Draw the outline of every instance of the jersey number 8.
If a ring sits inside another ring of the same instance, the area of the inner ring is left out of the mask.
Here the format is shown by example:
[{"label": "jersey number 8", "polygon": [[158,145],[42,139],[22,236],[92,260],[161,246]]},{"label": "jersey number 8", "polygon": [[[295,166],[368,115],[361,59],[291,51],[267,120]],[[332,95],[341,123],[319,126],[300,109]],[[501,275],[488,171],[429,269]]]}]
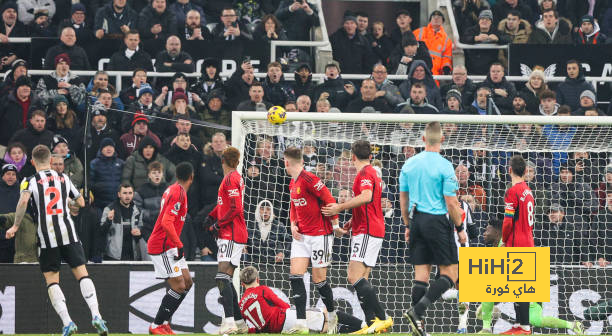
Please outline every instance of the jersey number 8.
[{"label": "jersey number 8", "polygon": [[534,207],[533,202],[529,201],[526,206],[527,208],[528,223],[530,227],[533,227],[534,223]]}]

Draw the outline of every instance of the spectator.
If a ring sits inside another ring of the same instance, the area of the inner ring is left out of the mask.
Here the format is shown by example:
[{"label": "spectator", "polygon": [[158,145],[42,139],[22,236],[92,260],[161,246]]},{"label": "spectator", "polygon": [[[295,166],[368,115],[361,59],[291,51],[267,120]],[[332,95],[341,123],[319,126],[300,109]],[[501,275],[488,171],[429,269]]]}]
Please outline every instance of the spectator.
[{"label": "spectator", "polygon": [[412,32],[411,26],[412,18],[410,12],[406,10],[402,9],[397,12],[395,18],[396,23],[397,27],[391,32],[390,37],[395,47],[396,46],[400,46],[402,43],[404,33],[408,32]]},{"label": "spectator", "polygon": [[302,95],[312,96],[315,86],[312,80],[312,72],[309,65],[307,63],[303,63],[298,67],[294,73],[294,77],[293,88],[294,94],[298,97]]},{"label": "spectator", "polygon": [[521,13],[521,17],[530,23],[534,23],[535,19],[533,12],[529,6],[518,0],[503,0],[497,2],[492,11],[494,15],[494,23],[497,24],[504,19],[507,18],[508,13],[513,10],[517,11]]},{"label": "spectator", "polygon": [[0,115],[0,148],[8,145],[9,140],[14,133],[21,129],[28,127],[27,119],[34,110],[41,109],[42,107],[37,97],[31,89],[31,83],[28,77],[24,75],[16,79],[15,89],[10,92],[3,100],[0,104],[2,112]]},{"label": "spectator", "polygon": [[550,9],[544,11],[542,15],[542,23],[536,25],[530,36],[529,35],[528,43],[533,44],[573,44],[571,28],[565,20],[559,20],[557,11]]},{"label": "spectator", "polygon": [[11,67],[11,64],[19,58],[25,58],[27,55],[27,50],[18,45],[8,43],[8,38],[13,37],[29,37],[26,26],[21,21],[21,17],[17,15],[18,8],[16,2],[5,1],[0,8],[1,21],[0,19],[0,44],[2,47],[0,53],[0,71],[4,72]]},{"label": "spectator", "polygon": [[224,95],[226,90],[223,81],[220,76],[221,64],[221,60],[214,58],[208,58],[204,60],[201,69],[201,76],[197,83],[192,85],[189,90],[199,96],[202,100],[207,101],[212,91],[219,91],[220,95]]},{"label": "spectator", "polygon": [[203,156],[203,164],[197,167],[199,178],[198,183],[200,187],[200,193],[199,198],[200,202],[199,207],[202,209],[210,208],[211,210],[216,204],[217,198],[214,192],[218,189],[223,179],[223,171],[221,163],[221,155],[223,151],[227,146],[226,136],[223,133],[219,132],[213,135],[211,140],[210,151]]},{"label": "spectator", "polygon": [[571,158],[568,161],[568,165],[574,169],[575,177],[576,181],[583,182],[589,184],[592,188],[596,188],[601,176],[600,162],[605,164],[605,158],[598,162],[600,159],[597,154],[592,155],[588,152],[581,152],[577,151],[570,154]]},{"label": "spectator", "polygon": [[600,207],[604,207],[612,205],[612,202],[608,202],[606,197],[608,193],[612,192],[612,165],[608,164],[604,170],[604,176],[602,177],[596,190],[598,196]]},{"label": "spectator", "polygon": [[275,13],[275,15],[282,23],[284,27],[287,27],[287,37],[289,40],[308,41],[310,40],[310,29],[319,25],[319,19],[316,8],[312,8],[310,4],[306,1],[282,0],[278,8]]},{"label": "spectator", "polygon": [[24,76],[28,79],[28,70],[26,61],[21,59],[17,59],[11,63],[11,69],[6,72],[4,80],[0,85],[0,98],[3,98],[10,94],[16,87],[16,81],[19,77]]},{"label": "spectator", "polygon": [[161,142],[158,136],[152,132],[149,128],[149,119],[145,115],[141,114],[135,114],[131,123],[132,127],[129,132],[122,135],[120,139],[123,157],[124,159],[130,156],[138,147],[144,137],[147,136],[151,138],[156,143],[159,148],[161,147]]},{"label": "spectator", "polygon": [[172,104],[173,98],[175,94],[179,91],[186,95],[187,103],[191,106],[197,111],[201,111],[205,108],[205,104],[202,100],[197,94],[188,91],[188,87],[189,81],[186,75],[180,72],[176,72],[170,79],[168,86],[161,87],[161,92],[155,100],[155,103],[160,106],[168,105]]},{"label": "spectator", "polygon": [[295,100],[295,94],[290,84],[284,80],[281,63],[277,62],[273,62],[267,65],[267,76],[262,84],[264,92],[264,100],[273,105],[283,106],[289,100]]},{"label": "spectator", "polygon": [[188,98],[180,88],[174,94],[172,98],[172,104],[165,106],[161,111],[162,117],[169,120],[160,120],[161,124],[157,121],[157,126],[159,130],[155,131],[163,138],[164,138],[174,133],[174,125],[169,121],[180,115],[192,119],[199,119],[195,109],[187,103]]},{"label": "spectator", "polygon": [[606,35],[600,32],[600,28],[598,23],[594,20],[593,16],[586,15],[581,18],[580,23],[580,28],[574,34],[574,40],[576,44],[580,45],[580,44],[584,45],[605,44],[607,39]]},{"label": "spectator", "polygon": [[253,36],[253,40],[260,40],[266,42],[273,40],[288,40],[287,35],[280,22],[274,15],[270,14],[266,14],[258,24],[254,31]]},{"label": "spectator", "polygon": [[183,43],[185,40],[212,40],[212,36],[209,30],[205,24],[201,22],[206,20],[202,16],[197,10],[193,9],[187,12],[185,19],[184,25],[182,25],[183,29],[179,29],[179,37]]},{"label": "spectator", "polygon": [[367,13],[365,12],[358,12],[354,15],[356,15],[357,21],[357,33],[363,36],[367,39],[370,44],[372,43],[374,39],[372,35],[371,30],[368,26],[369,26],[369,17]]},{"label": "spectator", "polygon": [[459,163],[455,169],[455,173],[459,187],[457,192],[458,196],[471,195],[475,198],[477,206],[483,211],[486,211],[487,207],[487,200],[486,193],[483,187],[475,183],[471,178],[471,174],[467,166],[463,163]]},{"label": "spectator", "polygon": [[452,52],[453,46],[452,39],[448,37],[442,25],[445,20],[444,15],[438,10],[434,10],[429,17],[429,24],[414,31],[414,34],[417,40],[425,42],[428,49],[429,49],[433,65],[430,71],[435,75],[450,75],[452,71]]},{"label": "spectator", "polygon": [[216,25],[211,33],[214,40],[224,40],[228,41],[247,40],[252,40],[253,38],[247,27],[241,22],[237,20],[236,10],[231,7],[227,7],[222,10],[221,15],[221,24]]},{"label": "spectator", "polygon": [[409,98],[403,103],[398,105],[397,108],[401,113],[405,113],[405,109],[409,107],[417,114],[437,114],[439,113],[438,109],[434,106],[428,103],[427,98],[427,92],[426,87],[423,83],[417,82],[411,86]]},{"label": "spectator", "polygon": [[539,105],[540,95],[545,91],[549,91],[546,81],[545,75],[543,71],[536,69],[529,75],[529,79],[525,85],[525,86],[520,92],[525,100],[526,105],[528,110],[530,114],[537,114],[538,109]]},{"label": "spectator", "polygon": [[121,173],[125,162],[117,156],[116,144],[112,138],[104,138],[100,143],[100,148],[95,158],[90,162],[90,182],[94,198],[94,206],[101,210],[115,200],[116,194],[121,182]]},{"label": "spectator", "polygon": [[86,89],[79,77],[71,73],[71,59],[68,54],[63,53],[55,56],[55,71],[49,75],[43,76],[38,82],[36,89],[36,94],[43,105],[47,107],[52,105],[56,96],[63,95],[67,97],[71,107],[77,106],[84,102],[86,95]]},{"label": "spectator", "polygon": [[159,148],[152,138],[145,136],[142,140],[137,151],[134,151],[127,159],[121,175],[121,179],[122,183],[131,183],[137,189],[147,181],[147,175],[146,175],[148,164],[155,161],[160,162],[164,168],[164,179],[169,183],[173,183],[175,179],[175,166],[165,157],[159,153]]},{"label": "spectator", "polygon": [[86,17],[86,10],[85,6],[81,3],[73,3],[71,9],[71,17],[62,21],[59,25],[60,32],[65,27],[73,27],[75,31],[76,37],[76,44],[81,47],[86,48],[94,41],[94,34],[91,28],[87,25],[85,21]]},{"label": "spectator", "polygon": [[372,77],[376,85],[376,96],[377,98],[381,97],[385,99],[389,106],[392,108],[405,101],[404,100],[401,94],[400,90],[392,81],[388,80],[388,76],[387,69],[384,65],[379,63],[373,66]]},{"label": "spectator", "polygon": [[81,208],[76,204],[68,203],[68,211],[75,226],[80,243],[82,244],[86,260],[98,263],[102,261],[101,251],[99,250],[103,244],[101,244],[98,230],[99,224],[98,214],[95,208],[91,207],[91,202],[92,198],[88,197],[89,202],[85,207]]},{"label": "spectator", "polygon": [[134,195],[134,202],[135,204],[141,212],[141,234],[144,240],[147,242],[153,230],[159,214],[162,196],[169,184],[163,179],[164,169],[162,164],[156,161],[153,161],[147,167],[147,172],[148,180],[138,189]]},{"label": "spectator", "polygon": [[[48,13],[45,9],[41,11],[37,12],[36,11],[34,20],[27,26],[27,29],[30,33],[31,37],[49,38],[53,38],[57,37],[57,27],[51,25],[51,22],[49,18]],[[66,26],[60,26],[60,30]]]},{"label": "spectator", "polygon": [[118,131],[122,130],[121,129],[121,119],[125,113],[120,112],[118,109],[123,106],[122,102],[119,106],[114,99],[110,91],[105,89],[99,89],[97,94],[97,98],[92,97],[91,101],[101,103],[105,107],[107,111],[107,122],[110,127]]},{"label": "spectator", "polygon": [[296,102],[296,111],[299,112],[310,112],[311,108],[311,100],[309,96],[305,95],[300,95],[302,96],[299,96]]},{"label": "spectator", "polygon": [[[87,138],[84,144],[87,157],[86,161],[84,157],[81,159],[84,164],[87,164],[96,157],[99,150],[101,142],[104,138],[111,138],[115,143],[119,143],[119,134],[115,130],[108,126],[107,119],[107,110],[100,102],[94,104],[92,108],[92,114],[91,127],[89,132],[87,132]],[[78,133],[84,133],[84,131]]]},{"label": "spectator", "polygon": [[123,90],[120,95],[121,100],[124,106],[129,106],[137,100],[137,92],[141,85],[147,83],[147,71],[141,68],[138,68],[133,71],[132,80],[132,84]]},{"label": "spectator", "polygon": [[96,38],[101,39],[105,37],[108,38],[122,38],[126,34],[132,30],[137,29],[138,13],[128,6],[127,5],[127,0],[113,0],[96,11],[94,27]]},{"label": "spectator", "polygon": [[329,112],[331,106],[330,102],[326,99],[321,99],[317,101],[316,106],[316,112],[325,113]]},{"label": "spectator", "polygon": [[324,99],[329,100],[332,107],[336,107],[341,110],[345,108],[350,100],[355,98],[356,96],[355,86],[349,81],[342,80],[340,73],[340,67],[335,63],[330,63],[325,66],[325,74],[326,78],[325,82],[316,86],[313,93],[313,99],[317,100]]},{"label": "spectator", "polygon": [[401,44],[401,48],[394,48],[390,57],[390,66],[392,70],[392,73],[400,75],[406,75],[411,66],[413,61],[420,60],[426,62],[427,68],[431,70],[432,66],[432,59],[425,43],[421,41],[417,41],[413,33],[411,32],[405,32]]},{"label": "spectator", "polygon": [[384,25],[383,21],[375,21],[372,25],[372,42],[371,40],[372,49],[377,58],[379,62],[387,66],[390,64],[390,59],[391,53],[395,47],[392,40],[387,34]]},{"label": "spectator", "polygon": [[597,110],[597,98],[594,92],[586,90],[581,93],[579,103],[580,104],[578,110],[572,111],[572,115],[580,116],[584,116],[587,110],[591,109],[595,109],[598,111],[598,115],[603,115],[603,111]]},{"label": "spectator", "polygon": [[[125,49],[116,52],[112,55],[108,66],[108,70],[115,71],[129,71],[138,69],[142,69],[146,71],[154,71],[150,55],[145,51],[140,49],[139,45],[140,43],[140,36],[138,31],[132,29],[125,34],[124,39]],[[129,83],[129,79],[125,79],[123,83]],[[127,87],[129,84],[125,84]]]},{"label": "spectator", "polygon": [[[551,154],[552,158],[552,165],[555,173],[559,173],[559,167],[567,162],[569,154],[563,151],[568,149],[577,131],[576,126],[564,125],[546,125],[542,127],[542,135],[546,138],[549,148],[553,150]],[[568,116],[572,113],[567,105],[563,105],[558,108],[557,116]]]},{"label": "spectator", "polygon": [[[163,139],[161,152],[167,152],[170,148],[176,141],[176,137],[181,133],[185,133],[194,134],[194,131],[192,129],[192,124],[191,119],[184,115],[178,114],[174,119],[174,123],[175,129],[174,133],[170,135]],[[204,147],[202,140],[197,135],[192,138],[192,143],[195,147],[199,149]]]},{"label": "spectator", "polygon": [[530,23],[526,20],[521,17],[521,13],[516,10],[512,10],[507,13],[505,18],[499,22],[498,26],[498,30],[502,33],[508,35],[511,39],[510,43],[515,44],[526,44],[532,31],[532,27]]},{"label": "spectator", "polygon": [[491,94],[491,89],[485,86],[480,86],[476,92],[476,96],[472,103],[466,110],[466,114],[470,114],[489,115],[489,97]]},{"label": "spectator", "polygon": [[612,222],[612,190],[608,189],[606,193],[605,204],[604,208],[599,211],[597,215],[593,217],[589,224],[590,227],[586,230],[589,236],[588,247],[589,245],[589,260],[601,267],[609,266],[612,260],[612,236],[610,233],[609,227]]},{"label": "spectator", "polygon": [[[462,36],[463,43],[472,44],[507,44],[511,41],[509,36],[498,31],[492,24],[493,16],[491,11],[487,9],[482,11],[479,16],[478,25],[467,28]],[[493,49],[491,50],[466,50],[466,60],[468,71],[473,74],[486,74],[490,65],[494,62],[499,61],[499,54],[498,50]]]},{"label": "spectator", "polygon": [[[109,84],[109,76],[107,72],[103,71],[97,71],[94,76],[94,78],[88,83],[87,90],[91,97],[96,97],[91,101],[95,101],[96,99],[100,100],[101,93],[107,91],[110,95],[116,109],[124,110],[124,104],[120,98],[118,93],[113,85]],[[83,110],[86,107],[82,106]]]},{"label": "spectator", "polygon": [[[182,162],[188,162],[194,167],[200,167],[203,162],[203,154],[200,152],[192,145],[191,140],[189,133],[179,133],[175,138],[174,143],[166,154],[166,158],[176,166],[177,165]],[[194,194],[194,199],[196,203],[193,204],[193,208],[197,209],[197,199]],[[195,175],[194,178],[198,178]],[[190,208],[192,203],[190,202]]]},{"label": "spectator", "polygon": [[28,158],[26,147],[22,144],[18,142],[13,142],[8,145],[2,161],[3,161],[3,164],[12,164],[16,167],[20,177],[28,177],[32,175],[36,172],[31,162]]},{"label": "spectator", "polygon": [[[18,178],[18,171],[16,166],[12,164],[2,164],[1,167],[0,194],[0,214],[7,214],[15,211],[20,196]],[[15,245],[15,239],[5,239],[5,230],[0,230],[0,263],[14,263]]]},{"label": "spectator", "polygon": [[535,243],[538,246],[550,246],[551,265],[557,264],[574,265],[588,261],[588,253],[582,253],[581,250],[587,250],[583,237],[583,230],[581,221],[576,222],[572,221],[566,216],[564,208],[561,204],[555,203],[549,209],[546,221],[539,227],[534,228]]},{"label": "spectator", "polygon": [[169,10],[175,14],[177,27],[182,27],[186,25],[186,17],[190,11],[196,11],[199,15],[199,26],[205,27],[207,22],[206,21],[202,7],[195,3],[190,0],[178,0],[169,6]]},{"label": "spectator", "polygon": [[446,96],[446,100],[445,108],[441,110],[440,114],[463,114],[462,96],[460,92],[456,89],[452,89],[447,92]]},{"label": "spectator", "polygon": [[123,261],[136,261],[143,260],[143,257],[146,253],[146,245],[142,238],[141,227],[142,229],[141,214],[141,210],[135,204],[133,200],[134,196],[134,188],[128,184],[122,184],[118,189],[117,198],[110,204],[104,208],[100,224],[100,235],[105,238],[104,260]]},{"label": "spectator", "polygon": [[569,60],[566,64],[567,77],[564,82],[560,83],[557,88],[556,92],[559,104],[564,105],[568,105],[571,109],[573,111],[577,110],[579,106],[580,96],[585,90],[589,90],[592,92],[596,92],[592,85],[585,80],[582,68],[577,60]]},{"label": "spectator", "polygon": [[294,101],[287,101],[287,102],[284,106],[286,112],[297,112],[297,103]]},{"label": "spectator", "polygon": [[138,30],[145,44],[150,43],[150,50],[155,50],[154,41],[165,41],[169,36],[177,34],[177,22],[176,17],[172,11],[168,10],[166,0],[152,0],[150,5],[146,7],[139,13],[138,24]]},{"label": "spectator", "polygon": [[233,110],[241,102],[249,98],[249,91],[252,84],[257,81],[254,76],[254,70],[249,60],[244,60],[241,64],[240,68],[236,70],[230,79],[226,82],[229,100],[228,103]]},{"label": "spectator", "polygon": [[498,62],[493,62],[489,68],[489,72],[485,81],[480,85],[490,87],[493,100],[495,104],[502,114],[508,114],[512,109],[512,102],[514,97],[517,93],[513,83],[509,82],[505,77],[504,68],[502,64]]},{"label": "spectator", "polygon": [[[537,110],[531,110],[531,111],[527,109],[527,101],[530,97],[528,93],[523,91],[521,91],[514,97],[513,102],[513,114],[516,115],[531,115],[529,114],[535,115]],[[539,104],[538,105],[535,106],[539,106]],[[539,103],[539,99],[538,102]]]},{"label": "spectator", "polygon": [[57,135],[61,135],[61,137],[65,139],[67,144],[69,143],[73,148],[79,148],[83,138],[79,138],[79,127],[77,115],[73,110],[68,107],[68,101],[65,96],[59,95],[54,98],[53,110],[52,108],[51,116],[47,119],[47,129]]},{"label": "spectator", "polygon": [[442,99],[440,95],[440,91],[430,71],[426,66],[425,62],[418,60],[412,62],[411,66],[408,73],[408,79],[401,83],[399,87],[402,96],[408,98],[411,94],[411,86],[418,82],[423,83],[426,88],[427,102],[432,105],[438,110],[442,108]]},{"label": "spectator", "polygon": [[[18,10],[18,15],[19,19],[23,24],[27,25],[34,20],[35,14],[36,12],[47,11],[50,18],[53,18],[56,12],[56,6],[55,1],[39,0],[17,0]],[[12,3],[8,2],[10,4]]]},{"label": "spectator", "polygon": [[375,81],[372,79],[363,79],[360,90],[361,96],[353,100],[347,105],[346,110],[348,112],[363,112],[364,107],[371,107],[378,113],[389,113],[393,111],[385,99],[385,98],[377,96],[377,90]]},{"label": "spectator", "polygon": [[557,114],[560,106],[557,102],[556,95],[553,91],[548,90],[544,90],[540,95],[540,100],[539,111],[541,115],[548,116],[552,116]]},{"label": "spectator", "polygon": [[459,3],[455,2],[454,11],[457,24],[459,32],[463,32],[470,27],[477,25],[479,20],[479,14],[484,10],[490,9],[489,3],[485,0],[461,0]]},{"label": "spectator", "polygon": [[50,149],[53,154],[58,156],[62,159],[63,167],[62,172],[66,174],[77,189],[79,189],[83,186],[84,176],[84,170],[83,166],[81,162],[74,154],[70,149],[67,139],[59,135],[55,135],[53,138]]},{"label": "spectator", "polygon": [[346,73],[357,74],[368,73],[375,61],[375,57],[371,45],[365,37],[357,33],[357,19],[353,16],[346,16],[343,21],[343,27],[334,32],[329,38],[333,51],[333,59],[338,61],[339,65]]},{"label": "spectator", "polygon": [[467,108],[474,100],[474,94],[476,90],[476,85],[467,76],[467,71],[465,67],[466,66],[458,65],[453,68],[452,77],[452,82],[441,87],[440,91],[441,95],[446,97],[447,92],[452,89],[458,90],[461,94],[463,106]]},{"label": "spectator", "polygon": [[158,72],[179,72],[190,73],[195,71],[195,65],[191,57],[188,53],[181,51],[181,41],[177,36],[171,35],[166,39],[166,50],[158,53],[156,57],[156,65],[155,67]]},{"label": "spectator", "polygon": [[[153,118],[161,114],[161,110],[160,106],[153,102],[153,90],[149,84],[146,83],[141,85],[140,89],[137,92],[138,100],[130,106],[129,111],[136,113],[138,112],[144,114],[145,116]],[[128,132],[132,127],[133,115],[127,113],[123,115],[121,123],[121,131]],[[160,130],[163,130],[164,122],[155,118],[154,120],[149,119],[149,127],[155,132],[161,134]]]},{"label": "spectator", "polygon": [[242,111],[256,111],[257,104],[261,104],[265,105],[265,110],[269,109],[272,105],[272,104],[264,100],[264,90],[262,84],[258,82],[254,82],[251,86],[249,90],[249,94],[250,100],[246,100],[237,105],[237,110]]},{"label": "spectator", "polygon": [[248,250],[247,255],[250,261],[257,263],[276,264],[284,262],[288,251],[287,244],[291,239],[291,237],[284,226],[279,222],[274,213],[274,207],[271,201],[265,199],[260,201],[255,209],[255,223],[249,221],[247,228],[249,235]]},{"label": "spectator", "polygon": [[[207,107],[200,115],[203,122],[208,122],[218,124],[223,126],[230,127],[232,117],[231,112],[226,105],[225,98],[220,91],[214,90],[208,98]],[[212,137],[217,131],[217,129],[208,127],[201,127],[200,133],[203,137],[205,143],[210,141]],[[200,151],[203,147],[201,142],[196,142],[197,138],[192,138],[192,142]],[[224,131],[228,136],[231,134],[227,131]]]},{"label": "spectator", "polygon": [[52,47],[47,51],[44,62],[44,67],[47,69],[53,69],[56,64],[53,60],[57,60],[57,56],[67,54],[71,68],[77,70],[87,70],[91,69],[86,51],[80,46],[76,45],[77,38],[75,30],[71,25],[66,27],[62,28],[60,36],[60,43]]},{"label": "spectator", "polygon": [[581,23],[581,19],[586,15],[594,16],[597,22],[603,22],[603,16],[606,10],[609,5],[607,1],[597,0],[592,1],[565,1],[565,10],[566,16],[569,20],[571,25],[579,27]]},{"label": "spectator", "polygon": [[42,144],[48,146],[52,143],[53,133],[45,128],[46,122],[46,115],[44,111],[40,110],[34,110],[31,114],[27,128],[15,132],[11,138],[10,142],[20,142],[25,146],[27,155],[31,157],[31,150],[37,145]]}]

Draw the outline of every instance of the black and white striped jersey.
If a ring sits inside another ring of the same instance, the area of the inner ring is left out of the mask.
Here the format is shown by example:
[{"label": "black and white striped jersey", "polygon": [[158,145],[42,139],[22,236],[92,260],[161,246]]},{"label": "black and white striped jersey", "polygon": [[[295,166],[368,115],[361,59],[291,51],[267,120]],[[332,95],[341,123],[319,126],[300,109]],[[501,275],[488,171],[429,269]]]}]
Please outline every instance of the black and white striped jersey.
[{"label": "black and white striped jersey", "polygon": [[52,248],[65,245],[79,241],[77,233],[70,215],[67,202],[69,198],[73,200],[78,198],[80,194],[67,175],[58,173],[51,169],[40,171],[28,178],[24,179],[21,185],[21,192],[30,192],[30,210],[33,219],[38,222],[38,227],[37,232],[41,248]]}]

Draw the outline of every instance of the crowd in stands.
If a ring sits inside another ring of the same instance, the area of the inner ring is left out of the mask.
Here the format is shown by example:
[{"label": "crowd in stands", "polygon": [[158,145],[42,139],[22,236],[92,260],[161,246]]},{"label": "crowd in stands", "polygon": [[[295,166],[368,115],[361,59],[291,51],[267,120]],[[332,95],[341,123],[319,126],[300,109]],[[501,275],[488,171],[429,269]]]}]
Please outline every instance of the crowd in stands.
[{"label": "crowd in stands", "polygon": [[[34,145],[47,144],[53,152],[53,169],[67,174],[78,188],[87,190],[88,207],[69,209],[90,261],[147,259],[144,247],[156,221],[162,193],[175,179],[174,166],[187,160],[195,169],[194,185],[188,192],[189,214],[182,237],[188,259],[214,260],[216,249],[213,236],[201,230],[201,222],[217,203],[217,190],[223,176],[220,157],[230,138],[231,110],[260,111],[279,104],[289,112],[367,112],[371,113],[578,116],[610,115],[611,109],[602,112],[594,86],[585,81],[583,68],[574,60],[566,62],[566,80],[560,84],[548,83],[543,69],[534,66],[526,82],[516,85],[506,79],[505,56],[497,50],[466,52],[466,66],[452,64],[453,39],[444,31],[445,14],[434,9],[424,27],[415,27],[409,11],[396,12],[395,27],[387,27],[380,21],[370,22],[369,14],[346,12],[340,28],[329,36],[335,61],[326,65],[324,82],[314,82],[311,64],[303,63],[296,68],[291,81],[283,76],[284,65],[274,59],[265,66],[266,78],[256,79],[252,63],[246,58],[229,79],[220,78],[221,59],[205,58],[198,79],[184,75],[195,71],[196,60],[181,48],[186,40],[309,40],[310,29],[318,24],[317,7],[302,1],[234,1],[231,7],[221,1],[112,0],[102,4],[56,1],[39,8],[32,1],[0,1],[0,71],[7,73],[0,87],[0,147],[2,174],[0,185],[0,230],[12,222],[19,191],[19,180],[35,172],[29,160]],[[528,156],[531,172],[527,179],[538,200],[536,236],[542,244],[553,247],[559,262],[605,265],[612,260],[612,234],[612,170],[606,153],[541,153]],[[248,138],[244,169],[248,223],[251,240],[245,258],[276,263],[287,261],[290,236],[285,228],[288,205],[288,182],[279,153],[290,144],[302,146],[307,169],[317,174],[333,191],[339,202],[348,201],[354,173],[347,142],[305,142],[297,137]],[[612,25],[605,1],[497,0],[465,0],[454,5],[463,43],[539,43],[600,44],[606,42],[605,28]],[[508,181],[505,170],[506,152],[468,150],[444,152],[455,163],[461,198],[470,205],[477,230],[483,230],[491,216],[498,213]],[[384,262],[406,262],[396,187],[400,164],[422,149],[409,146],[389,146],[373,162],[386,183],[383,204],[389,234],[382,257]],[[580,138],[576,127],[520,125],[512,129],[517,150],[534,143],[563,151]],[[132,71],[132,78],[124,78],[121,89],[115,88],[107,72],[98,70],[92,78],[78,77],[72,70],[95,70],[89,60],[99,39],[122,39],[123,47],[112,55],[106,70]],[[49,76],[29,76],[30,67],[18,44],[7,43],[7,37],[56,36],[60,42],[46,51],[44,67],[53,71]],[[32,260],[19,236],[16,243],[0,238],[0,262]],[[412,124],[398,124],[390,135],[401,142],[419,136]],[[446,136],[468,131],[460,125],[444,124]],[[342,73],[371,75],[363,81],[345,80]],[[287,125],[297,134],[312,126],[305,122]],[[172,77],[148,78],[150,71],[173,73]],[[474,83],[467,74],[487,74],[485,81]],[[336,244],[339,257],[349,245],[345,238]],[[436,81],[433,75],[452,75],[451,81]],[[390,81],[389,74],[405,75],[405,80]],[[478,234],[472,237],[473,244],[482,244]],[[370,136],[367,125],[360,130]]]}]

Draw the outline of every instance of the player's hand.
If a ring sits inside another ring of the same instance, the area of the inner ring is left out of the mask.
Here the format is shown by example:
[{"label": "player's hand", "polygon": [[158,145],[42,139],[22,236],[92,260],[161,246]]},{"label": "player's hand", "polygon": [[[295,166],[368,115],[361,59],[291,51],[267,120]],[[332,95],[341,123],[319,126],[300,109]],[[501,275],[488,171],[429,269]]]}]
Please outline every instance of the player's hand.
[{"label": "player's hand", "polygon": [[410,235],[410,230],[407,226],[405,229],[405,240],[408,244]]},{"label": "player's hand", "polygon": [[326,216],[332,216],[336,215],[341,211],[342,211],[341,205],[337,203],[333,203],[327,205],[322,208],[322,213]]},{"label": "player's hand", "polygon": [[352,223],[352,216],[350,219],[345,222],[342,228],[347,232],[351,229]]},{"label": "player's hand", "polygon": [[458,233],[459,243],[461,244],[465,244],[467,241],[467,235],[464,229],[463,231],[462,231]]},{"label": "player's hand", "polygon": [[302,235],[299,231],[298,227],[296,225],[292,225],[291,228],[291,233],[293,238],[298,241],[302,241]]},{"label": "player's hand", "polygon": [[610,262],[603,258],[599,258],[598,261],[598,265],[601,267],[605,267],[611,264],[610,263]]},{"label": "player's hand", "polygon": [[114,209],[112,210],[110,210],[107,215],[107,219],[111,221],[113,221],[114,217],[114,211],[115,213]]},{"label": "player's hand", "polygon": [[209,231],[213,231],[218,230],[218,222],[213,217],[209,216],[207,216],[203,223],[204,230]]},{"label": "player's hand", "polygon": [[179,247],[181,248],[177,248],[177,256],[175,256],[174,260],[180,260],[184,255],[184,251],[183,247]]},{"label": "player's hand", "polygon": [[279,252],[275,257],[275,262],[278,262],[276,263],[282,262],[284,258],[284,254],[283,252]]},{"label": "player's hand", "polygon": [[141,231],[137,228],[133,228],[131,231],[132,236],[136,237],[140,237],[141,235]]},{"label": "player's hand", "polygon": [[213,254],[211,250],[207,247],[204,247],[201,251],[201,255],[204,256],[211,255]]},{"label": "player's hand", "polygon": [[339,238],[343,236],[343,235],[347,233],[347,231],[342,228],[337,228],[335,229],[334,230],[334,235]]},{"label": "player's hand", "polygon": [[18,230],[18,227],[17,227],[14,225],[6,231],[5,238],[8,239],[12,239],[15,235]]}]

